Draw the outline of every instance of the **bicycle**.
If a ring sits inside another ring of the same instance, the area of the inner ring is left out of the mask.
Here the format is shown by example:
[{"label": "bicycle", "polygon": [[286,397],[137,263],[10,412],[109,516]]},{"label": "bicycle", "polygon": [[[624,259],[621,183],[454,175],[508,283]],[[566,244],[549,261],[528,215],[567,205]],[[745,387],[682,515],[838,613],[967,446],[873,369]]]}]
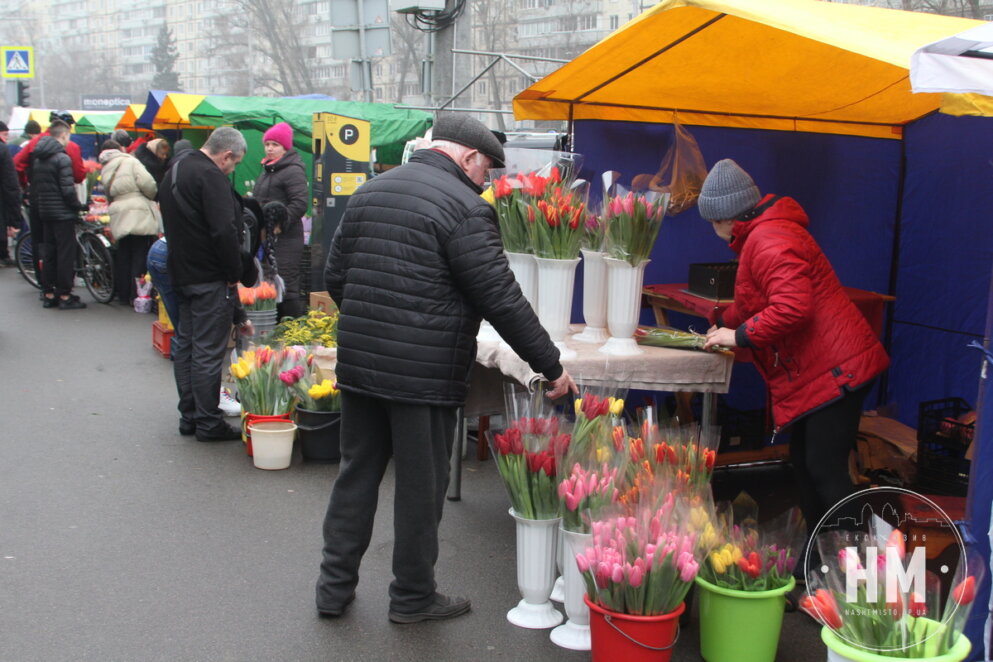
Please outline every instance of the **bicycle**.
[{"label": "bicycle", "polygon": [[[82,278],[87,289],[98,303],[109,303],[114,295],[113,272],[113,260],[110,248],[111,244],[104,234],[102,225],[79,218],[76,222],[75,233],[77,247],[74,271],[75,275]],[[15,243],[14,252],[18,270],[22,277],[31,285],[40,289],[41,285],[36,272],[30,229],[21,232]]]}]

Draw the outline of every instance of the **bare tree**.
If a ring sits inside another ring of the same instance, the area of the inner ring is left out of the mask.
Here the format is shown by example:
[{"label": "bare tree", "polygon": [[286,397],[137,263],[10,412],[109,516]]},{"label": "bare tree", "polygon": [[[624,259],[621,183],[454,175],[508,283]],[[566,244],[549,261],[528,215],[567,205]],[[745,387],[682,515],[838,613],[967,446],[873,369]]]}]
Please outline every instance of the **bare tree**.
[{"label": "bare tree", "polygon": [[398,92],[395,101],[403,104],[405,95],[405,85],[408,80],[419,81],[421,76],[420,65],[426,54],[425,33],[410,25],[404,16],[394,12],[391,21],[391,25],[393,49],[393,60],[397,64],[395,78]]},{"label": "bare tree", "polygon": [[[474,31],[482,50],[493,53],[508,53],[520,50],[517,37],[516,0],[490,0],[489,2],[477,3],[473,5],[473,19]],[[501,88],[508,87],[508,81],[521,77],[518,72],[502,62],[489,69],[486,75],[489,106],[493,109],[508,109],[511,99],[502,97]],[[498,112],[495,116],[498,129],[504,132],[507,128],[504,114]],[[487,57],[486,61],[491,61],[492,57]],[[481,59],[476,56],[476,63]]]},{"label": "bare tree", "polygon": [[82,94],[118,93],[128,88],[118,74],[120,68],[113,54],[107,52],[96,53],[87,48],[78,47],[47,53],[42,63],[43,68],[39,73],[44,76],[45,98],[45,105],[58,108],[77,108]]}]

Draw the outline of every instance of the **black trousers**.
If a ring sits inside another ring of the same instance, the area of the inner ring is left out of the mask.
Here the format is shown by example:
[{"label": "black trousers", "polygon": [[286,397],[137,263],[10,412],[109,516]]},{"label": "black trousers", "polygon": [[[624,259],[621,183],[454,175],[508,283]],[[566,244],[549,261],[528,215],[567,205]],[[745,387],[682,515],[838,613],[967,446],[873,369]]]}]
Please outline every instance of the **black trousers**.
[{"label": "black trousers", "polygon": [[871,382],[854,391],[848,391],[839,399],[809,414],[793,425],[790,446],[790,454],[800,499],[800,504],[810,532],[830,508],[853,492],[848,466],[850,452],[855,446],[864,400],[871,387]]},{"label": "black trousers", "polygon": [[393,572],[394,578],[389,590],[392,610],[400,612],[414,612],[433,602],[435,590],[434,568],[438,555],[438,530],[449,480],[449,460],[454,441],[457,408],[400,403],[342,392],[341,448],[342,458],[340,471],[333,487],[323,527],[324,544],[320,575],[315,591],[318,609],[342,607],[354,592],[359,579],[359,564],[371,540],[380,484],[390,458],[394,458],[395,472]]},{"label": "black trousers", "polygon": [[145,274],[147,270],[147,255],[150,247],[158,237],[149,235],[128,235],[117,239],[116,254],[114,260],[115,294],[118,300],[122,303],[130,305],[137,295],[135,279]]},{"label": "black trousers", "polygon": [[178,287],[174,289],[179,306],[179,323],[171,343],[174,372],[179,398],[178,407],[183,425],[195,425],[197,432],[208,435],[219,433],[227,426],[218,407],[221,381],[237,293],[221,281]]},{"label": "black trousers", "polygon": [[40,249],[39,259],[43,264],[41,275],[42,290],[46,293],[53,293],[58,296],[68,296],[72,292],[75,274],[75,263],[77,248],[74,221],[44,221],[39,224],[42,240],[39,246],[34,238],[38,236],[32,230],[32,244]]}]

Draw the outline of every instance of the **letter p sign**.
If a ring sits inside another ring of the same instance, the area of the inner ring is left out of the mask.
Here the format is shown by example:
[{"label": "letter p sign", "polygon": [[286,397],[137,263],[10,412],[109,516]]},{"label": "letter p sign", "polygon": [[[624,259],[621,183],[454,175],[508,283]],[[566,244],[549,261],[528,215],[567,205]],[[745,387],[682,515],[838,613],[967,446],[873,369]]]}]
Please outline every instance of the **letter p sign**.
[{"label": "letter p sign", "polygon": [[339,138],[343,144],[350,145],[355,143],[359,137],[359,130],[355,125],[347,124],[340,128],[339,133]]}]

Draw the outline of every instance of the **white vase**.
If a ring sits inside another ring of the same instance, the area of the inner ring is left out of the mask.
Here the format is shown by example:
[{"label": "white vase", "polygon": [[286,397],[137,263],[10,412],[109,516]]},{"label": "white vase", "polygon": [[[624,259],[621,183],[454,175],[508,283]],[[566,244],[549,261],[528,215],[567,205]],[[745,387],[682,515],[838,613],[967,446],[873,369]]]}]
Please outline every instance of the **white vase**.
[{"label": "white vase", "polygon": [[564,579],[562,575],[564,552],[563,546],[565,541],[560,531],[556,547],[556,573],[557,577],[554,583],[552,591],[550,596],[550,600],[556,603],[563,603],[565,598],[564,595]]},{"label": "white vase", "polygon": [[642,354],[643,350],[639,348],[633,336],[637,328],[640,315],[644,270],[650,260],[644,260],[634,267],[626,261],[613,258],[604,258],[607,269],[607,325],[611,336],[604,345],[598,349],[602,353],[615,356],[630,356]]},{"label": "white vase", "polygon": [[511,508],[510,513],[516,524],[517,579],[519,589],[523,598],[518,605],[507,613],[507,620],[517,626],[532,629],[544,629],[554,627],[562,622],[564,616],[557,611],[549,600],[555,577],[555,557],[560,518],[541,520],[530,520],[519,517]]},{"label": "white vase", "polygon": [[535,310],[537,309],[538,286],[537,273],[537,266],[533,254],[505,252],[511,270],[522,291],[524,296]]},{"label": "white vase", "polygon": [[591,650],[591,642],[589,609],[583,600],[586,590],[583,578],[575,561],[576,556],[583,553],[592,540],[592,534],[568,531],[561,529],[560,534],[564,541],[563,545],[565,557],[563,564],[564,590],[565,596],[564,605],[568,620],[564,624],[557,627],[550,633],[551,641],[561,647],[573,650]]},{"label": "white vase", "polygon": [[534,257],[537,268],[537,313],[540,322],[560,351],[560,359],[572,359],[576,357],[576,352],[567,348],[564,342],[569,330],[576,268],[580,258],[568,259],[551,259]]},{"label": "white vase", "polygon": [[605,254],[601,252],[582,249],[584,282],[583,287],[583,314],[586,327],[582,332],[574,336],[574,340],[589,343],[600,344],[607,340],[606,317],[607,302],[606,289],[607,280],[604,259]]}]

